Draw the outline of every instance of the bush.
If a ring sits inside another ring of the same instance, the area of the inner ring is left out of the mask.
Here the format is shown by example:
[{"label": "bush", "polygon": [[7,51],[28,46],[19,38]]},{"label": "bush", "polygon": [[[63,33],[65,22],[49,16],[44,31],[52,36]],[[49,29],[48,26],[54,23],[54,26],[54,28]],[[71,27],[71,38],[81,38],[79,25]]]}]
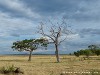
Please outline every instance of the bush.
[{"label": "bush", "polygon": [[92,54],[91,50],[84,50],[85,55],[88,57]]},{"label": "bush", "polygon": [[5,74],[8,73],[15,71],[15,68],[13,64],[12,66],[8,66],[4,67],[1,68],[0,72]]},{"label": "bush", "polygon": [[[78,57],[81,55],[86,55],[86,57],[90,57],[89,56],[94,54],[91,50],[87,49],[83,50],[82,50],[75,52],[74,51],[74,55]],[[100,49],[97,53],[98,56],[100,52],[99,53]]]},{"label": "bush", "polygon": [[80,54],[78,52],[74,52],[74,55],[78,57],[79,57]]},{"label": "bush", "polygon": [[98,57],[100,54],[100,50],[96,50],[95,53]]},{"label": "bush", "polygon": [[11,66],[5,66],[0,69],[0,72],[3,74],[16,73],[23,73],[21,74],[25,73],[19,69],[21,68],[16,67],[13,65]]}]

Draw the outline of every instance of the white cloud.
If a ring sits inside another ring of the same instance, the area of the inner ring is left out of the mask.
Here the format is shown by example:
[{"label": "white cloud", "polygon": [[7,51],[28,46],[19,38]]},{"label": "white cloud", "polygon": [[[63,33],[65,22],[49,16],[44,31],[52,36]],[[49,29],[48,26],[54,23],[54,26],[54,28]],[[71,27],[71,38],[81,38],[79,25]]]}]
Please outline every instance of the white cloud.
[{"label": "white cloud", "polygon": [[22,2],[19,0],[0,0],[0,5],[2,5],[9,9],[10,9],[17,12],[21,13],[25,16],[32,18],[40,18],[40,15],[34,12],[29,8]]},{"label": "white cloud", "polygon": [[67,36],[69,37],[67,38],[72,39],[79,39],[80,38],[79,34],[71,34]]},{"label": "white cloud", "polygon": [[33,21],[23,18],[14,18],[10,17],[10,15],[8,13],[0,12],[0,36],[8,36],[12,34],[21,34],[19,35],[24,34],[29,34],[34,33],[32,32],[34,28],[37,24]]}]

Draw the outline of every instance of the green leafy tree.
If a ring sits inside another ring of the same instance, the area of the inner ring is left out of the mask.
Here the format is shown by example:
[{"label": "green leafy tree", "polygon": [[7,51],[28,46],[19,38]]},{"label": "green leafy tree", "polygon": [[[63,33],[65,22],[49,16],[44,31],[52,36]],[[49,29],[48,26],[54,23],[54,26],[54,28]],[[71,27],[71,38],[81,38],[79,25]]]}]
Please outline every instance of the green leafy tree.
[{"label": "green leafy tree", "polygon": [[95,53],[98,57],[100,54],[100,50],[96,50]]},{"label": "green leafy tree", "polygon": [[80,56],[79,52],[74,52],[74,55],[78,57]]},{"label": "green leafy tree", "polygon": [[26,39],[21,41],[17,41],[13,43],[12,49],[20,51],[26,51],[30,52],[28,61],[31,61],[32,52],[37,49],[39,45],[44,46],[42,47],[47,47],[47,43],[48,45],[47,41],[48,43],[47,39],[41,38],[39,39],[32,39],[28,40]]},{"label": "green leafy tree", "polygon": [[75,52],[74,51],[74,55],[78,57],[81,55],[86,55],[88,57],[93,54],[91,50],[87,49],[83,50],[82,50]]},{"label": "green leafy tree", "polygon": [[81,50],[79,51],[80,55],[84,55],[85,54],[84,50]]},{"label": "green leafy tree", "polygon": [[95,49],[96,51],[99,47],[96,45],[89,45],[88,48],[94,53],[95,53]]},{"label": "green leafy tree", "polygon": [[92,51],[90,50],[84,50],[84,54],[88,57],[92,54]]},{"label": "green leafy tree", "polygon": [[75,56],[84,55],[86,55],[88,57],[91,55],[98,55],[96,56],[100,55],[100,47],[96,45],[89,45],[88,48],[90,49],[86,49],[75,52],[74,53]]},{"label": "green leafy tree", "polygon": [[100,49],[99,45],[89,45],[88,47],[92,52],[92,53],[97,55],[98,56],[100,52],[99,53]]}]

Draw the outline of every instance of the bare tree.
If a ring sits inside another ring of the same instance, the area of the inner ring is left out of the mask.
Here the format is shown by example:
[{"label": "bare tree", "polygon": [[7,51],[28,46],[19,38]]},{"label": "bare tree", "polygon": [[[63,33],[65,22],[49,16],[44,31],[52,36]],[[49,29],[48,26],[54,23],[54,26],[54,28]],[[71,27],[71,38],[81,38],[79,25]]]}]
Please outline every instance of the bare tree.
[{"label": "bare tree", "polygon": [[[64,41],[66,40],[68,35],[72,33],[68,28],[66,21],[67,20],[63,18],[61,22],[56,22],[56,23],[50,20],[48,22],[49,25],[50,23],[49,27],[46,25],[47,23],[46,24],[42,22],[40,22],[39,30],[38,33],[43,35],[44,36],[49,38],[49,40],[52,40],[48,43],[53,43],[55,47],[55,53],[57,60],[57,62],[60,62],[59,54],[59,50],[58,46]],[[45,28],[46,27],[46,30]]]}]

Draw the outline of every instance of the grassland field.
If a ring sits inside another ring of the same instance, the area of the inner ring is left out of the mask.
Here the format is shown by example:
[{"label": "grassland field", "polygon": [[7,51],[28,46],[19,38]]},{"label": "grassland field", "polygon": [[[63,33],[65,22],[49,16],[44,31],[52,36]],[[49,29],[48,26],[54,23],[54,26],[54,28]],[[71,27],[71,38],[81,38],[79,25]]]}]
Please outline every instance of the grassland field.
[{"label": "grassland field", "polygon": [[[17,67],[19,67],[24,71],[24,75],[61,75],[61,73],[68,72],[72,72],[74,73],[65,74],[65,75],[83,75],[83,74],[82,74],[81,73],[82,72],[87,72],[91,70],[100,70],[100,56],[91,56],[96,58],[97,59],[84,60],[83,57],[84,56],[78,57],[66,55],[60,55],[60,61],[62,62],[58,63],[56,61],[55,55],[32,55],[32,61],[28,62],[30,61],[26,61],[28,60],[28,56],[26,55],[1,55],[0,58],[0,68],[4,66],[8,66],[13,65]],[[76,74],[74,72],[81,72]],[[86,74],[85,74],[84,75],[87,75],[89,74]],[[0,75],[4,75],[2,74],[0,74]],[[95,73],[94,75],[97,75]],[[92,75],[94,74],[90,74],[91,75]]]}]

